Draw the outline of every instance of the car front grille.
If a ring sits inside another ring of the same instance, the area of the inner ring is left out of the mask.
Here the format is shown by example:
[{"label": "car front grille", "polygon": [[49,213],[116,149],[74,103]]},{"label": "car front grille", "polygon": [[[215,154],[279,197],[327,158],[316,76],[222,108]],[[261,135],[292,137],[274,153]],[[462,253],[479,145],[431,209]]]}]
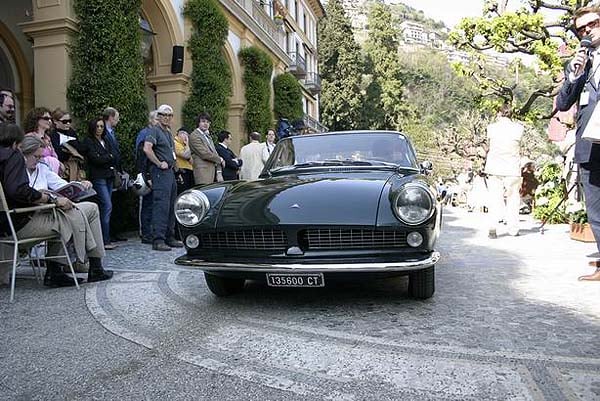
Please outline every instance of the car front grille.
[{"label": "car front grille", "polygon": [[205,233],[201,234],[202,248],[207,249],[248,250],[256,249],[263,250],[285,250],[287,243],[287,237],[284,231],[269,229],[251,229],[253,230],[233,231],[225,231],[210,233]]},{"label": "car front grille", "polygon": [[330,250],[353,249],[383,249],[403,247],[407,246],[406,239],[406,233],[397,231],[387,230],[352,229],[337,228],[335,229],[307,229],[304,234],[309,250]]}]

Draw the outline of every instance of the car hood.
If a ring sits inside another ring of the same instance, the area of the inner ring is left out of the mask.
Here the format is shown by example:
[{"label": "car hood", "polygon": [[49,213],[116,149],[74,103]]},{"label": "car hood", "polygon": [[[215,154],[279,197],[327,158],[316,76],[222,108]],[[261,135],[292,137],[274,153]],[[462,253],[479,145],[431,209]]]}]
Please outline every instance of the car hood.
[{"label": "car hood", "polygon": [[376,225],[380,197],[386,183],[396,173],[388,171],[373,172],[289,175],[250,182],[241,183],[232,187],[223,200],[216,226],[223,228],[244,225],[256,226],[277,224],[290,225]]}]

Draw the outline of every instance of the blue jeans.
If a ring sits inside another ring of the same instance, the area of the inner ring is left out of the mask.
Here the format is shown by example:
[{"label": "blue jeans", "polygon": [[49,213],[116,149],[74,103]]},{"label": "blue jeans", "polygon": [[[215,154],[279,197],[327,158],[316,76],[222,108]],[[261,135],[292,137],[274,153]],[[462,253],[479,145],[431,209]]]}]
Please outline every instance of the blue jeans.
[{"label": "blue jeans", "polygon": [[93,188],[97,193],[100,217],[103,239],[105,245],[110,243],[110,221],[112,210],[112,203],[111,198],[112,194],[113,182],[113,178],[100,178],[92,180]]},{"label": "blue jeans", "polygon": [[152,190],[150,193],[140,198],[141,205],[140,210],[140,230],[142,239],[147,240],[152,240],[153,238],[152,217],[153,219],[153,195]]},{"label": "blue jeans", "polygon": [[595,238],[598,250],[600,253],[600,170],[588,170],[582,166],[579,171],[579,178],[584,190],[585,203],[588,220]]},{"label": "blue jeans", "polygon": [[152,206],[152,216],[153,238],[153,242],[167,241],[172,240],[174,236],[175,223],[174,206],[176,198],[177,189],[175,175],[173,169],[162,170],[155,166],[151,166],[152,190],[151,195],[153,195]]}]

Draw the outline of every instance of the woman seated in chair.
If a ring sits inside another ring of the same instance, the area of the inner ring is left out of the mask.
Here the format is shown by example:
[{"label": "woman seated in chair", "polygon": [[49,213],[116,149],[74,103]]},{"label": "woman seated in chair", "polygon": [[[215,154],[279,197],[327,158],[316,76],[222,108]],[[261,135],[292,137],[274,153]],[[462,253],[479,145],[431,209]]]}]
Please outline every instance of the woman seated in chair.
[{"label": "woman seated in chair", "polygon": [[[55,203],[58,210],[55,215],[50,211],[38,211],[28,216],[21,215],[13,221],[18,238],[27,238],[51,235],[58,232],[65,242],[72,240],[78,260],[82,263],[88,256],[90,265],[88,276],[88,282],[110,279],[113,273],[109,270],[104,270],[102,263],[104,252],[98,209],[95,204],[88,202],[75,204],[63,197],[57,197],[46,191],[50,183],[56,183],[56,174],[44,166],[38,167],[38,162],[42,157],[44,144],[39,138],[31,137],[24,139],[22,130],[17,126],[3,123],[0,127],[0,178],[9,208],[24,207],[48,203]],[[48,260],[46,276],[44,280],[45,285],[57,287],[74,285],[73,279],[63,273],[61,264]],[[60,244],[53,243],[48,248],[48,255],[54,256],[59,255],[62,250]],[[6,218],[3,214],[0,218],[0,235],[9,234]],[[25,150],[25,160],[18,148],[20,143]]]}]

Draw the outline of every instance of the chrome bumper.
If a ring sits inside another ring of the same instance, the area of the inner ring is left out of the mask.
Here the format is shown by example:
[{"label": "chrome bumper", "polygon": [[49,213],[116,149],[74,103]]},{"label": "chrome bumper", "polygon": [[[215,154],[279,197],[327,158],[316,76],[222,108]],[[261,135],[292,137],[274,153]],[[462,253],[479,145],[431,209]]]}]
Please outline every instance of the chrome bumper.
[{"label": "chrome bumper", "polygon": [[275,264],[210,262],[199,259],[192,259],[185,255],[176,259],[175,264],[196,267],[203,271],[212,272],[249,272],[260,273],[295,272],[299,273],[314,272],[337,273],[360,272],[403,272],[419,270],[435,265],[438,261],[440,257],[439,252],[432,252],[430,256],[424,259],[418,259],[399,262],[363,263],[352,263],[318,264],[309,262],[300,264],[293,264],[273,263]]}]

